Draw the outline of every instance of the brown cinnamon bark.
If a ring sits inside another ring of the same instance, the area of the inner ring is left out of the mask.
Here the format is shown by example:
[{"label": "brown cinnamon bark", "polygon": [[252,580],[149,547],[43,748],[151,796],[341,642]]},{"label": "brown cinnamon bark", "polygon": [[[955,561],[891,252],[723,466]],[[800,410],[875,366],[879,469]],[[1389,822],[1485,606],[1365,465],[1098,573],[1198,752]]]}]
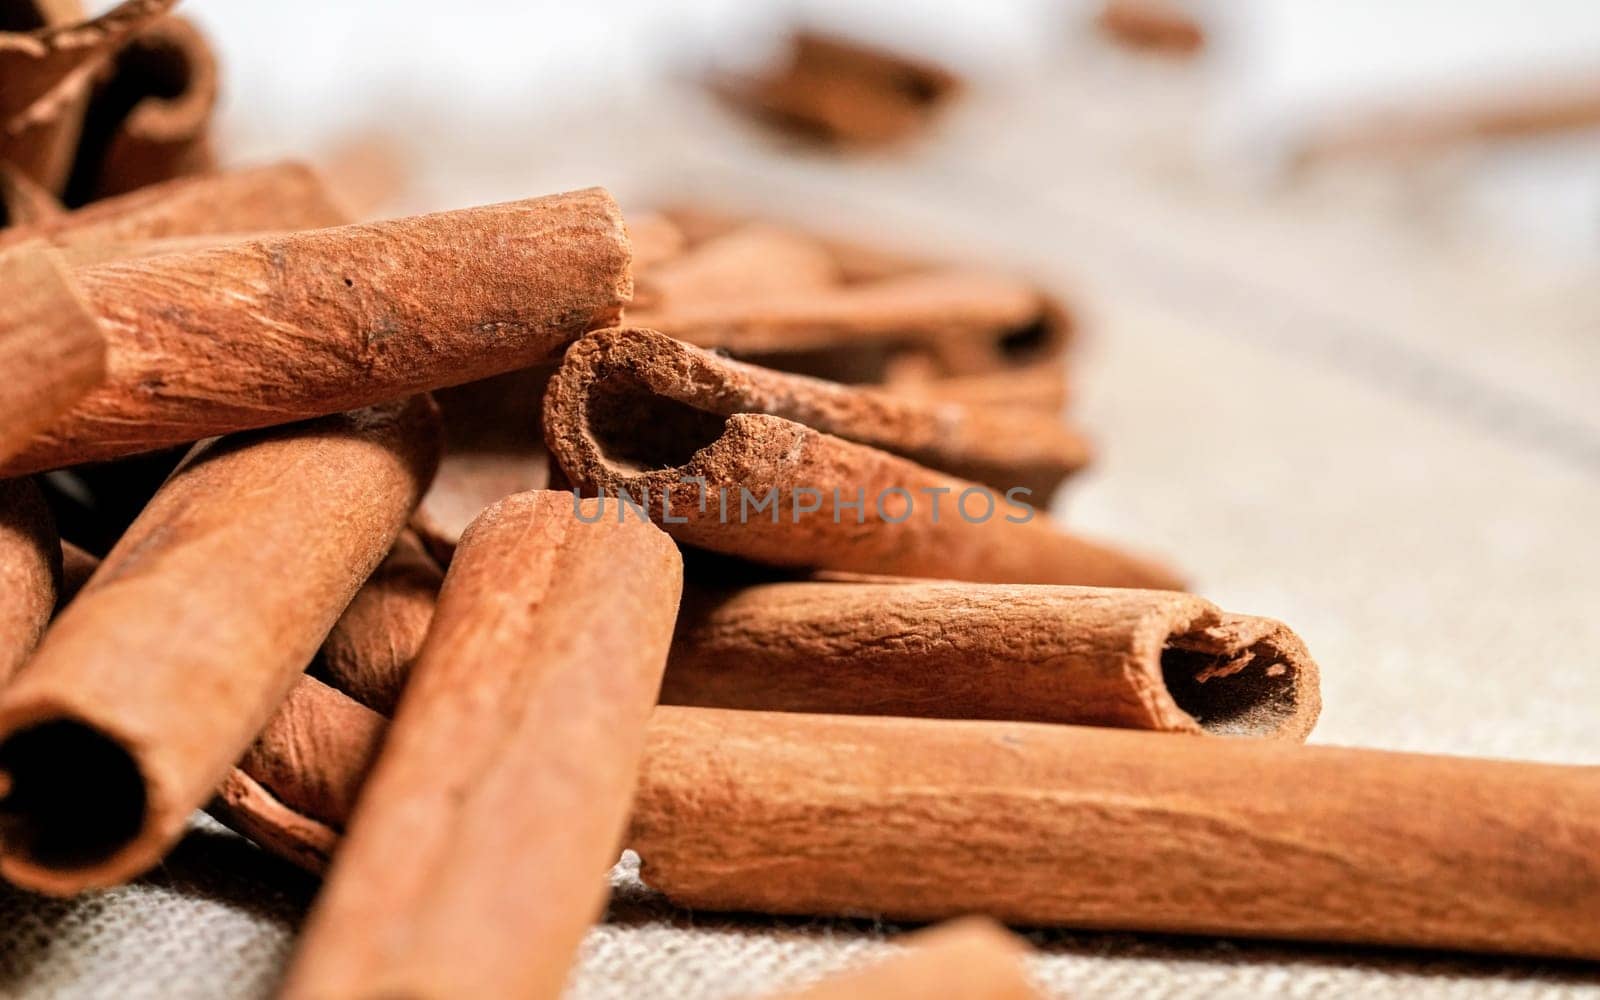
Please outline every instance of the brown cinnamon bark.
[{"label": "brown cinnamon bark", "polygon": [[640,272],[658,265],[684,252],[687,245],[685,235],[669,217],[660,213],[642,212],[630,214],[627,224],[628,234],[633,247],[633,259],[635,272]]},{"label": "brown cinnamon bark", "polygon": [[339,688],[367,706],[390,716],[399,701],[400,691],[425,640],[444,574],[413,531],[403,531],[389,555],[362,587],[328,635],[319,656],[318,670]]},{"label": "brown cinnamon bark", "polygon": [[83,134],[66,192],[67,203],[77,205],[132,191],[147,185],[212,170],[216,163],[210,140],[210,126],[218,95],[218,71],[215,57],[203,35],[186,19],[168,16],[145,28],[117,53],[109,74],[97,85],[85,114]]},{"label": "brown cinnamon bark", "polygon": [[627,328],[603,331],[584,338],[570,349],[546,396],[552,447],[568,472],[609,459],[613,465],[652,469],[661,453],[711,435],[723,419],[739,413],[768,413],[1006,491],[1018,487],[1029,491],[1031,502],[1043,502],[1065,477],[1089,461],[1087,441],[1052,418],[943,404],[930,405],[744,364],[680,342],[649,329]]},{"label": "brown cinnamon bark", "polygon": [[796,1000],[1030,1000],[1041,996],[1030,981],[1022,959],[1031,951],[1025,943],[988,919],[971,917],[956,920],[897,939],[896,943],[911,948],[906,952],[836,976],[789,996]]},{"label": "brown cinnamon bark", "polygon": [[0,801],[0,873],[18,885],[59,895],[122,882],[158,861],[273,712],[351,598],[390,547],[431,474],[438,447],[435,409],[422,397],[410,401],[201,445],[158,493],[84,589],[51,627],[27,668],[0,695],[0,769],[9,792]]},{"label": "brown cinnamon bark", "polygon": [[1279,621],[1226,613],[1200,598],[1173,592],[913,582],[813,582],[761,584],[737,589],[688,589],[660,699],[665,704],[805,712],[1052,722],[1305,740],[1319,713],[1318,669],[1298,637]]},{"label": "brown cinnamon bark", "polygon": [[548,492],[511,496],[483,514],[464,537],[447,577],[431,633],[288,976],[283,996],[558,996],[582,936],[604,906],[604,870],[615,861],[626,822],[646,726],[665,661],[682,580],[679,553],[666,536],[647,524],[582,523],[567,494]]},{"label": "brown cinnamon bark", "polygon": [[110,348],[108,379],[35,439],[28,450],[0,466],[0,475],[13,475],[146,451],[214,435],[335,412],[548,361],[581,332],[614,321],[630,289],[627,242],[614,201],[602,189],[374,224],[298,233],[202,251],[78,269],[73,276],[88,306],[79,313],[102,318]]},{"label": "brown cinnamon bark", "polygon": [[42,495],[31,480],[0,480],[0,688],[6,683],[25,662],[40,639],[57,604],[62,578],[62,552],[53,519]]},{"label": "brown cinnamon bark", "polygon": [[628,497],[681,542],[770,565],[820,568],[884,575],[994,582],[1183,589],[1180,579],[1159,564],[1053,529],[1045,516],[974,483],[936,472],[901,458],[767,414],[741,413],[722,418],[682,408],[675,411],[638,407],[622,411],[619,400],[602,398],[598,405],[558,374],[546,402],[546,441],[571,482],[586,492]]},{"label": "brown cinnamon bark", "polygon": [[103,383],[107,376],[107,343],[103,327],[87,309],[52,250],[37,242],[0,250],[0,374],[0,467],[26,448],[38,432],[56,421]]},{"label": "brown cinnamon bark", "polygon": [[1167,55],[1185,57],[1191,56],[1204,47],[1205,41],[1204,29],[1189,12],[1170,0],[1106,0],[1097,18],[1100,29],[1120,43],[1130,48]]},{"label": "brown cinnamon bark", "polygon": [[878,915],[924,921],[975,912],[1013,923],[1366,943],[1584,958],[1600,958],[1600,858],[1592,849],[1600,812],[1600,768],[1563,766],[1032,724],[822,716],[661,707],[652,720],[629,844],[642,858],[641,876],[682,906],[772,913]]},{"label": "brown cinnamon bark", "polygon": [[515,493],[551,488],[551,462],[542,434],[542,403],[552,369],[543,365],[448,389],[435,394],[444,415],[446,452],[433,485],[413,518],[413,525],[434,558],[446,566],[462,533],[472,521],[497,500]]},{"label": "brown cinnamon bark", "polygon": [[0,229],[11,227],[25,227],[64,214],[64,209],[53,196],[19,168],[0,158]]},{"label": "brown cinnamon bark", "polygon": [[841,276],[827,248],[818,241],[790,229],[755,222],[716,237],[650,268],[638,268],[635,295],[629,310],[672,308],[673,303],[692,303],[723,299],[743,299],[827,288],[839,283]]},{"label": "brown cinnamon bark", "polygon": [[849,40],[802,31],[795,36],[788,64],[757,80],[724,83],[717,88],[732,99],[785,128],[828,142],[869,145],[903,141],[927,127],[935,112],[961,89],[958,78],[938,66]]},{"label": "brown cinnamon bark", "polygon": [[40,238],[66,251],[87,254],[101,246],[206,234],[240,234],[322,228],[347,224],[346,213],[332,199],[321,179],[308,166],[286,162],[267,166],[171,181],[93,204],[16,231],[0,232],[0,246],[26,238]]},{"label": "brown cinnamon bark", "polygon": [[[75,95],[56,100],[49,118],[9,128],[0,123],[0,160],[12,166],[51,195],[59,195],[64,188],[75,151],[88,98],[88,89],[82,86]],[[80,0],[0,0],[0,32],[30,32],[82,22],[86,15]]]}]

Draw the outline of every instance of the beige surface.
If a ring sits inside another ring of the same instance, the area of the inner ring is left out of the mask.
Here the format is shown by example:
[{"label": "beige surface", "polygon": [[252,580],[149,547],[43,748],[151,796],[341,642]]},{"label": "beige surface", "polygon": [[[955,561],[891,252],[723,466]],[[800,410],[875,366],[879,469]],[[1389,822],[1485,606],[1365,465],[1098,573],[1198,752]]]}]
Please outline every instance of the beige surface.
[{"label": "beige surface", "polygon": [[[1323,665],[1325,710],[1317,741],[1599,764],[1600,656],[1600,364],[1600,283],[1484,243],[1428,213],[1428,185],[1354,180],[1245,198],[1201,179],[1183,145],[1190,98],[1165,75],[1097,65],[1071,70],[1026,95],[981,95],[919,159],[836,163],[779,159],[697,103],[612,109],[614,118],[567,128],[536,162],[479,182],[489,196],[604,181],[641,205],[652,196],[697,194],[811,218],[828,214],[876,237],[1014,261],[1079,293],[1091,321],[1079,411],[1102,445],[1103,462],[1065,496],[1059,511],[1076,526],[1171,552],[1224,607],[1287,619]],[[259,997],[271,990],[312,885],[302,876],[207,826],[146,883],[78,902],[43,902],[0,888],[0,996]],[[1034,933],[1037,973],[1054,995],[1083,997],[1600,997],[1594,967],[1283,945],[1049,931]],[[816,977],[880,947],[883,928],[861,922],[776,920],[676,912],[638,886],[623,866],[608,921],[590,935],[572,992],[578,998],[734,997]],[[1107,99],[1138,101],[1142,118]]]}]

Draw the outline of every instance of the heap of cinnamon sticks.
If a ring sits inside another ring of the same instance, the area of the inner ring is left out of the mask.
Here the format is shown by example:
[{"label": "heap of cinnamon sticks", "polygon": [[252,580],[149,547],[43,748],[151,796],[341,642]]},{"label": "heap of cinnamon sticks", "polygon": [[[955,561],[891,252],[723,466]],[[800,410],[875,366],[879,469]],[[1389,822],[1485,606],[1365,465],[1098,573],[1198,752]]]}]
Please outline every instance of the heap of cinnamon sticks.
[{"label": "heap of cinnamon sticks", "polygon": [[[1600,798],[1597,769],[1302,746],[1320,709],[1317,666],[1290,627],[1204,601],[1166,564],[1053,524],[1050,495],[1092,457],[1083,435],[1062,423],[1072,312],[1028,282],[980,268],[908,260],[771,223],[685,210],[625,215],[603,189],[356,225],[309,168],[286,164],[145,184],[69,211],[33,181],[34,209],[0,232],[0,816],[0,877],[37,891],[68,895],[129,880],[159,862],[202,806],[271,852],[328,877],[283,988],[287,997],[558,995],[621,848],[638,851],[647,882],[686,907],[933,921],[977,915],[1008,923],[1253,936],[1600,958],[1600,859],[1592,849]],[[1027,994],[1011,942],[984,926],[957,924],[906,957],[815,996]],[[49,25],[19,34],[14,50],[51,54]]]}]

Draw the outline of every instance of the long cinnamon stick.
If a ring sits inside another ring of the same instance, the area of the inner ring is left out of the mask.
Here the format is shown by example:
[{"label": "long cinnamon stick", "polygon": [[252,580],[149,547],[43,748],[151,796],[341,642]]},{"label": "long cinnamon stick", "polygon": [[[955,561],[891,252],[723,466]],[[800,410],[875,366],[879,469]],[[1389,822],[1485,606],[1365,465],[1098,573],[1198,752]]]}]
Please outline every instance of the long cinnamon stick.
[{"label": "long cinnamon stick", "polygon": [[[649,453],[709,434],[721,419],[740,413],[768,413],[1006,491],[1019,487],[1041,504],[1061,481],[1088,461],[1089,447],[1083,438],[1050,417],[948,405],[931,405],[747,365],[688,345],[646,328],[606,330],[584,338],[569,350],[550,389],[546,406],[565,423],[555,428],[558,457],[582,466],[604,459],[600,449],[632,439],[625,450],[641,452],[632,463],[645,470],[655,466]],[[574,422],[590,428],[588,436],[563,433]],[[629,455],[613,455],[613,464],[628,463]]]},{"label": "long cinnamon stick", "polygon": [[172,181],[98,202],[12,232],[0,232],[0,246],[27,238],[40,238],[64,250],[85,252],[102,245],[210,234],[241,234],[323,228],[348,223],[344,210],[335,203],[319,176],[301,163],[287,162]]},{"label": "long cinnamon stick", "polygon": [[57,604],[62,578],[62,551],[53,520],[42,495],[30,480],[0,480],[0,689],[15,674],[36,646]]},{"label": "long cinnamon stick", "polygon": [[530,493],[510,497],[486,511],[463,537],[441,595],[435,621],[400,710],[312,916],[283,994],[287,998],[342,996],[558,996],[580,939],[604,906],[604,870],[615,860],[630,805],[645,725],[663,669],[681,584],[681,559],[668,537],[646,524],[582,524],[565,493]]},{"label": "long cinnamon stick", "polygon": [[1177,576],[1157,564],[1052,528],[1046,517],[974,483],[929,470],[904,459],[767,414],[739,413],[723,418],[680,407],[674,410],[611,399],[591,408],[591,397],[558,375],[546,400],[546,441],[572,483],[584,490],[626,497],[683,543],[772,565],[810,567],[886,575],[1001,582],[1183,589]]},{"label": "long cinnamon stick", "polygon": [[795,1000],[1031,1000],[1040,996],[1029,979],[1022,959],[1030,950],[1024,942],[990,920],[974,917],[955,920],[896,939],[896,943],[910,947],[906,952],[830,978],[790,996]]},{"label": "long cinnamon stick", "polygon": [[849,582],[811,581],[719,589],[691,587],[687,593],[660,699],[666,704],[806,712],[1055,722],[1305,740],[1320,710],[1317,667],[1296,635],[1278,621],[1226,613],[1192,595],[1161,591],[913,582]]},{"label": "long cinnamon stick", "polygon": [[84,589],[51,627],[26,670],[0,694],[0,769],[9,792],[0,801],[0,874],[20,885],[58,895],[121,882],[157,862],[282,699],[358,587],[383,557],[422,491],[437,455],[436,413],[425,399],[416,400],[201,445],[158,493]]},{"label": "long cinnamon stick", "polygon": [[[602,189],[382,223],[293,234],[196,252],[79,269],[73,275],[91,315],[102,319],[110,346],[110,377],[18,456],[0,466],[0,475],[12,475],[145,451],[217,434],[303,419],[544,362],[584,331],[614,320],[630,289],[627,242],[614,201]],[[64,297],[60,309],[77,305]]]},{"label": "long cinnamon stick", "polygon": [[1132,732],[1084,727],[759,713],[661,707],[652,720],[630,839],[645,881],[686,907],[798,914],[869,914],[920,921],[978,911],[1014,923],[1367,943],[1583,958],[1600,958],[1600,857],[1592,850],[1600,801],[1600,769]]},{"label": "long cinnamon stick", "polygon": [[210,171],[216,163],[208,134],[219,91],[217,61],[205,37],[186,19],[168,15],[139,32],[116,54],[110,73],[96,87],[85,114],[82,138],[65,195],[68,204],[79,205],[178,177]]},{"label": "long cinnamon stick", "polygon": [[106,379],[107,344],[102,325],[88,312],[53,252],[40,243],[28,243],[0,251],[0,374],[0,467],[26,448],[34,435],[64,415]]}]

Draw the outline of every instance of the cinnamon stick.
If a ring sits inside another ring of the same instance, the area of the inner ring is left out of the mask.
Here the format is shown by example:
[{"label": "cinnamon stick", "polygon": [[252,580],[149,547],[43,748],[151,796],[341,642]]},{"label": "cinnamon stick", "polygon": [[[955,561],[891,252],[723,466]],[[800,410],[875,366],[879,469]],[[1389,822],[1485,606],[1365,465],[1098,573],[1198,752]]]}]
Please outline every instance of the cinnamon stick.
[{"label": "cinnamon stick", "polygon": [[0,467],[27,448],[33,436],[56,421],[105,381],[107,373],[107,345],[104,327],[88,312],[53,252],[40,243],[28,243],[0,251],[0,374]]},{"label": "cinnamon stick", "polygon": [[629,844],[642,857],[641,877],[682,906],[775,913],[875,915],[904,920],[928,920],[975,912],[1022,924],[1365,943],[1594,959],[1600,956],[1600,858],[1592,849],[1600,810],[1600,768],[1564,766],[1033,724],[822,716],[661,707],[651,723]]},{"label": "cinnamon stick", "polygon": [[908,945],[909,951],[835,976],[789,996],[796,1000],[1028,1000],[1041,996],[1030,981],[1022,959],[1030,950],[1026,944],[992,921],[970,916],[898,938],[896,944]]},{"label": "cinnamon stick", "polygon": [[17,672],[36,646],[57,604],[62,578],[62,551],[51,514],[41,493],[31,480],[0,480],[0,689]]},{"label": "cinnamon stick", "polygon": [[[16,457],[0,465],[0,475],[11,475],[131,454],[214,435],[335,412],[545,362],[583,331],[614,320],[630,289],[627,243],[615,203],[603,190],[589,191],[374,224],[299,233],[190,253],[78,269],[73,275],[87,305],[76,312],[102,319],[110,346],[109,378]],[[79,307],[64,295],[56,309]]]},{"label": "cinnamon stick", "polygon": [[319,655],[318,670],[341,689],[369,707],[390,716],[398,703],[401,688],[422,648],[435,608],[435,601],[445,575],[413,531],[403,532],[384,561],[365,583],[330,632]]},{"label": "cinnamon stick", "polygon": [[432,471],[438,448],[435,410],[424,398],[201,445],[158,493],[84,589],[53,624],[26,669],[0,695],[0,772],[9,791],[0,800],[0,873],[18,885],[59,895],[122,882],[158,861],[283,698],[352,596],[389,549]]},{"label": "cinnamon stick", "polygon": [[59,102],[68,101],[85,87],[91,74],[133,36],[163,16],[176,0],[125,0],[107,12],[87,22],[40,25],[32,31],[0,33],[0,123],[0,131],[14,133],[29,124],[53,118]]},{"label": "cinnamon stick", "polygon": [[[20,122],[10,128],[0,122],[0,161],[11,166],[51,196],[58,196],[64,188],[76,148],[88,97],[87,87],[78,87],[75,93],[63,93],[52,103],[49,115],[37,121]],[[29,32],[75,24],[86,19],[81,0],[0,0],[0,32],[12,33]]]},{"label": "cinnamon stick", "polygon": [[[653,330],[630,328],[603,331],[583,338],[569,350],[548,394],[553,449],[562,462],[585,466],[608,459],[616,466],[657,467],[658,453],[711,437],[722,419],[741,413],[768,413],[1006,491],[1019,487],[1031,501],[1043,503],[1064,478],[1087,463],[1090,450],[1085,440],[1053,418],[957,406],[926,404],[744,364],[674,340]],[[571,435],[573,426],[585,427],[589,434]]]},{"label": "cinnamon stick", "polygon": [[0,229],[29,226],[62,214],[64,210],[58,201],[46,190],[19,168],[0,158]]},{"label": "cinnamon stick", "polygon": [[1200,23],[1182,5],[1171,0],[1105,0],[1097,19],[1098,27],[1110,37],[1128,48],[1175,57],[1190,57],[1205,46],[1205,32]]},{"label": "cinnamon stick", "polygon": [[713,238],[685,252],[647,268],[639,267],[634,299],[630,309],[671,308],[671,304],[724,299],[743,299],[827,288],[840,282],[839,271],[825,245],[791,229],[754,222]]},{"label": "cinnamon stick", "polygon": [[606,868],[615,861],[630,805],[645,725],[663,669],[681,584],[681,562],[669,538],[646,524],[582,523],[566,494],[550,492],[511,496],[484,513],[463,538],[446,580],[432,629],[380,757],[307,927],[283,993],[286,998],[338,996],[558,996],[582,936],[603,908]]},{"label": "cinnamon stick", "polygon": [[1044,515],[977,484],[927,469],[902,458],[768,414],[740,413],[725,417],[651,405],[650,399],[601,398],[597,406],[562,369],[546,398],[546,442],[573,484],[584,491],[628,498],[621,516],[650,516],[681,542],[770,565],[808,567],[885,575],[997,582],[1182,589],[1179,579],[1161,565],[1052,528]]},{"label": "cinnamon stick", "polygon": [[654,267],[682,253],[687,245],[686,236],[670,217],[661,212],[630,213],[627,224],[628,235],[633,247],[634,268],[637,273]]},{"label": "cinnamon stick", "polygon": [[150,184],[212,170],[216,164],[208,133],[218,94],[218,71],[215,57],[203,35],[186,19],[168,16],[145,28],[117,53],[108,76],[97,85],[85,114],[82,138],[65,195],[68,204],[77,205],[132,191]]},{"label": "cinnamon stick", "polygon": [[349,221],[343,209],[334,202],[319,176],[301,163],[285,162],[266,166],[171,181],[103,201],[9,232],[0,232],[0,246],[26,238],[40,238],[61,249],[83,255],[105,245],[209,234],[245,234],[339,226]]},{"label": "cinnamon stick", "polygon": [[1052,722],[1305,740],[1320,710],[1317,667],[1298,637],[1279,621],[1225,613],[1200,598],[1174,592],[896,581],[858,582],[775,582],[739,588],[689,588],[660,697],[663,704],[809,712]]}]

